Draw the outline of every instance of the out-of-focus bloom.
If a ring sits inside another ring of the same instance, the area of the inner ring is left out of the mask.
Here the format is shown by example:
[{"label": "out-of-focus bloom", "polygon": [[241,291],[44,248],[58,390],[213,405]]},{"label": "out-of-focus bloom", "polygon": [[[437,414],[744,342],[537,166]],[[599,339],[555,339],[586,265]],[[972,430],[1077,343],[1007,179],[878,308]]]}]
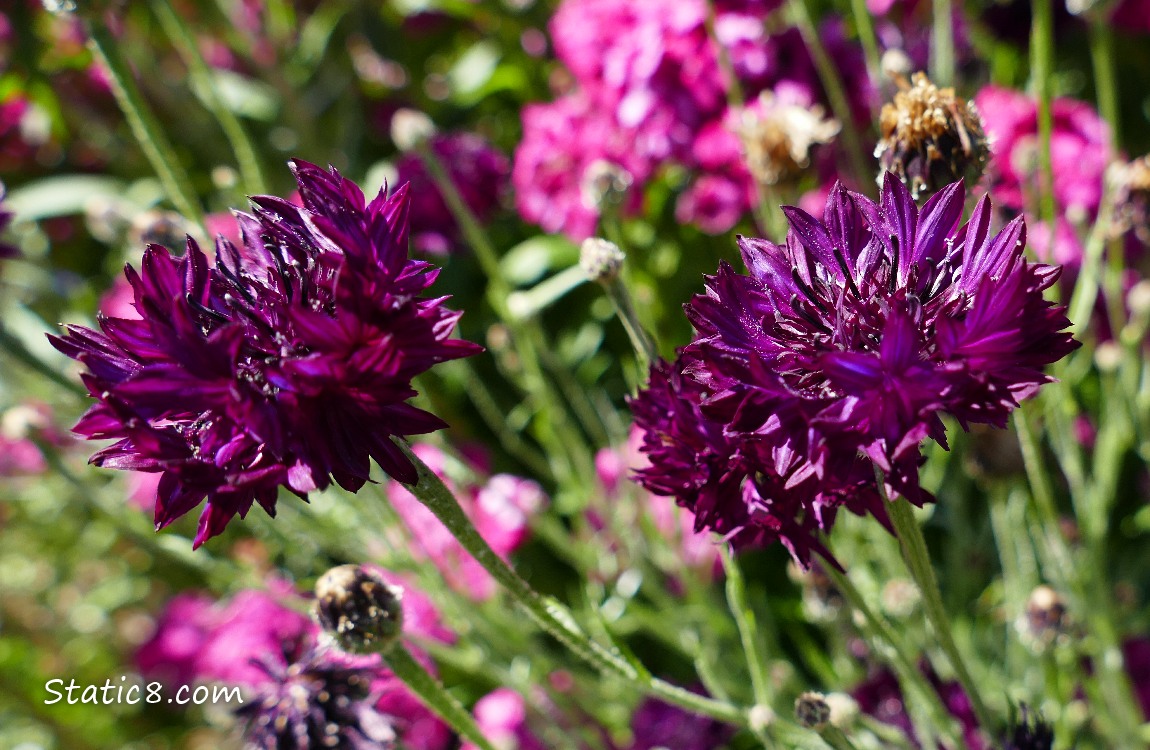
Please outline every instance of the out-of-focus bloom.
[{"label": "out-of-focus bloom", "polygon": [[[499,474],[489,478],[483,486],[472,486],[454,489],[456,496],[479,532],[497,554],[506,557],[513,553],[528,537],[530,517],[545,508],[548,499],[536,482],[505,474]],[[398,483],[392,483],[388,489],[389,500],[410,531],[414,542],[409,552],[418,559],[429,559],[440,570],[449,585],[477,600],[485,600],[494,595],[498,588],[490,575],[459,543],[432,512]],[[446,456],[434,446],[419,444],[413,449],[426,464],[450,485],[451,481],[445,473]]]},{"label": "out-of-focus bloom", "polygon": [[939,88],[921,72],[914,75],[910,83],[902,81],[903,88],[895,94],[893,102],[883,105],[879,122],[881,138],[875,152],[884,171],[892,172],[908,186],[914,199],[934,193],[945,185],[960,179],[976,184],[984,171],[989,152],[981,119],[974,104],[956,96],[953,88]]},{"label": "out-of-focus bloom", "polygon": [[[0,236],[2,236],[8,229],[15,215],[10,211],[6,210],[3,204],[7,192],[4,184],[0,181]],[[14,257],[20,254],[18,248],[11,244],[0,241],[0,259]]]},{"label": "out-of-focus bloom", "polygon": [[830,143],[838,133],[841,126],[836,120],[825,118],[823,108],[811,102],[805,90],[792,87],[779,87],[778,93],[765,91],[750,105],[744,108],[738,117],[737,130],[744,150],[747,166],[756,180],[765,185],[773,185],[795,179],[810,163],[811,151],[817,145]]},{"label": "out-of-focus bloom", "polygon": [[[532,733],[527,724],[527,708],[526,703],[520,694],[508,688],[499,688],[480,699],[475,705],[473,711],[476,722],[485,737],[502,750],[546,750],[546,746]],[[476,746],[470,743],[464,743],[460,750],[479,750]]]},{"label": "out-of-focus bloom", "polygon": [[529,105],[522,110],[523,135],[515,153],[512,177],[517,207],[523,218],[538,224],[547,232],[562,233],[576,240],[582,240],[594,234],[598,219],[598,206],[588,198],[586,187],[596,177],[595,172],[604,163],[614,165],[635,180],[644,181],[653,169],[651,163],[634,152],[627,134],[614,128],[611,123],[597,115],[591,102],[581,94],[571,94],[550,103]]},{"label": "out-of-focus bloom", "polygon": [[355,492],[367,481],[371,459],[399,481],[415,482],[417,473],[390,437],[427,433],[445,426],[437,417],[404,403],[416,394],[410,380],[437,363],[476,353],[479,346],[449,337],[460,314],[443,308],[443,300],[420,297],[438,274],[429,264],[407,258],[407,194],[404,189],[368,202],[352,182],[303,161],[292,162],[305,206],[268,196],[253,197],[254,215],[238,214],[244,244],[238,247],[219,237],[214,267],[190,237],[186,256],[178,259],[155,244],[145,252],[141,273],[127,269],[140,319],[100,318],[100,331],[70,325],[65,337],[51,337],[56,348],[87,366],[84,381],[97,402],[74,428],[85,437],[118,441],[91,457],[98,466],[161,473],[154,520],[160,529],[206,500],[194,546],[222,532],[231,517],[245,515],[256,501],[273,516],[280,486],[302,498],[332,483]]},{"label": "out-of-focus bloom", "polygon": [[[906,707],[902,690],[897,677],[891,670],[885,668],[870,675],[866,680],[855,687],[851,692],[861,711],[884,723],[897,727],[912,741],[917,742],[922,738],[916,737],[911,719]],[[980,732],[968,699],[958,682],[941,681],[925,661],[921,667],[952,717],[958,720],[963,732],[963,739],[967,750],[989,750]]]},{"label": "out-of-focus bloom", "polygon": [[1150,33],[1150,3],[1146,0],[1120,0],[1114,7],[1110,17],[1111,24],[1120,31],[1138,33]]},{"label": "out-of-focus bloom", "polygon": [[1120,231],[1131,231],[1144,246],[1150,247],[1150,155],[1146,155],[1114,169],[1113,179],[1118,192],[1116,199],[1116,226]]},{"label": "out-of-focus bloom", "polygon": [[[561,231],[579,241],[592,234],[599,209],[594,202],[576,203],[576,188],[585,181],[588,163],[606,160],[627,170],[636,201],[646,181],[664,164],[681,164],[695,177],[678,201],[676,216],[713,234],[728,230],[748,210],[754,199],[743,164],[710,166],[698,157],[700,140],[707,131],[722,127],[727,111],[726,83],[719,60],[719,46],[730,61],[739,88],[752,99],[765,90],[788,86],[809,91],[811,102],[825,102],[816,68],[797,28],[771,33],[764,21],[779,2],[718,2],[713,9],[714,35],[708,33],[709,4],[701,0],[682,0],[671,4],[647,0],[623,5],[609,0],[564,0],[551,20],[550,29],[556,53],[573,75],[575,87],[552,105],[531,105],[523,111],[524,138],[515,157],[514,177],[520,214],[550,231]],[[852,110],[861,122],[868,118],[874,87],[866,77],[859,46],[848,38],[842,19],[828,18],[820,25],[820,37],[838,69],[844,72]],[[737,158],[738,138],[727,132]]]},{"label": "out-of-focus bloom", "polygon": [[[474,133],[435,135],[430,141],[430,148],[444,166],[449,177],[470,210],[481,220],[489,219],[499,207],[510,175],[510,166],[507,157]],[[458,246],[459,230],[452,214],[418,154],[409,152],[397,162],[397,185],[410,184],[410,229],[414,246],[424,252],[441,254],[450,252]]]},{"label": "out-of-focus bloom", "polygon": [[235,711],[246,721],[244,750],[279,750],[284,747],[304,750],[332,747],[350,750],[389,750],[396,747],[395,719],[379,712],[372,704],[371,693],[373,670],[369,667],[350,663],[338,652],[321,650],[313,644],[300,643],[285,652],[282,661],[268,657],[256,661],[267,677],[259,687],[255,696]]},{"label": "out-of-focus bloom", "polygon": [[[713,571],[719,569],[719,548],[709,535],[696,533],[696,526],[693,514],[685,508],[676,509],[670,498],[655,494],[650,494],[644,490],[642,496],[643,509],[649,514],[655,529],[669,539],[679,539],[678,555],[680,560],[690,567]],[[595,456],[596,473],[611,503],[622,502],[626,484],[635,472],[650,465],[647,458],[640,450],[643,438],[640,430],[632,428],[628,441],[623,447],[601,449]]]},{"label": "out-of-focus bloom", "polygon": [[57,448],[63,448],[70,442],[69,438],[57,431],[53,424],[51,411],[46,404],[31,401],[11,406],[0,415],[0,477],[30,476],[44,473],[49,467],[44,453],[38,442]]},{"label": "out-of-focus bloom", "polygon": [[1042,369],[1075,348],[1063,310],[1044,300],[1041,293],[1058,279],[1059,269],[1025,261],[1025,229],[1019,218],[992,237],[989,199],[980,201],[967,225],[959,229],[965,195],[960,182],[942,189],[919,211],[903,183],[888,173],[879,204],[836,185],[820,222],[796,207],[783,208],[792,227],[784,246],[757,239],[739,239],[747,276],[724,263],[686,309],[697,335],[675,364],[653,367],[650,385],[631,403],[652,466],[637,473],[640,481],[654,493],[670,495],[695,512],[698,525],[725,535],[751,533],[765,541],[780,540],[804,566],[841,505],[886,520],[869,464],[880,467],[890,488],[918,505],[933,499],[919,487],[920,443],[928,437],[947,445],[941,415],[950,414],[962,424],[987,423],[1002,427],[1017,404],[1049,380]]},{"label": "out-of-focus bloom", "polygon": [[1122,649],[1127,671],[1132,683],[1136,697],[1147,720],[1150,721],[1150,637],[1143,637],[1128,638],[1123,644]]},{"label": "out-of-focus bloom", "polygon": [[631,728],[634,739],[628,750],[656,750],[660,748],[673,748],[677,750],[714,750],[730,740],[734,733],[731,726],[710,718],[696,715],[654,699],[646,699],[636,710],[632,717]]},{"label": "out-of-focus bloom", "polygon": [[[181,594],[172,600],[158,622],[155,634],[136,651],[136,664],[144,675],[173,685],[213,682],[240,686],[262,697],[247,703],[257,715],[278,709],[271,705],[260,708],[268,696],[282,696],[284,688],[306,673],[331,669],[353,669],[366,679],[368,702],[363,704],[372,712],[386,717],[398,735],[402,747],[412,750],[445,750],[452,738],[451,731],[382,665],[378,656],[336,656],[319,653],[319,629],[302,611],[306,603],[288,584],[274,581],[269,591],[245,590],[222,602],[199,594]],[[400,578],[380,572],[388,583],[405,587],[405,632],[450,643],[455,636],[444,628],[430,599]],[[413,655],[430,668],[434,668],[422,651],[412,647]],[[306,684],[299,684],[296,691],[311,696]],[[353,723],[355,716],[344,716]]]},{"label": "out-of-focus bloom", "polygon": [[1057,216],[1055,223],[1055,228],[1053,234],[1046,222],[1036,221],[1030,226],[1028,240],[1036,256],[1042,261],[1065,266],[1069,269],[1077,269],[1080,265],[1083,257],[1084,249],[1081,239],[1072,224],[1063,216]]},{"label": "out-of-focus bloom", "polygon": [[[1096,215],[1103,190],[1103,180],[1112,152],[1110,136],[1105,124],[1089,104],[1069,99],[1055,99],[1052,104],[1053,128],[1051,143],[1055,198],[1060,209],[1073,223],[1079,223]],[[1004,206],[1017,210],[1030,207],[1036,199],[1028,186],[1037,185],[1039,147],[1037,105],[1034,99],[1021,92],[995,86],[986,86],[976,95],[975,101],[991,141],[991,189]]]}]

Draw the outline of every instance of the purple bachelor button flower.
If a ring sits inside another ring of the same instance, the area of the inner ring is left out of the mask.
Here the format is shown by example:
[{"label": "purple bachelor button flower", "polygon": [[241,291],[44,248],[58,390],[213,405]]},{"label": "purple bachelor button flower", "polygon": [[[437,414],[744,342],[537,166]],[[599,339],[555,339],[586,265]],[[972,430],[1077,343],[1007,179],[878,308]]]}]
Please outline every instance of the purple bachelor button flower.
[{"label": "purple bachelor button flower", "polygon": [[440,362],[474,354],[480,346],[449,337],[461,313],[443,308],[443,300],[420,296],[437,277],[431,264],[408,259],[407,190],[379,195],[368,204],[359,188],[338,174],[301,161],[292,162],[304,206],[269,196],[253,197],[253,215],[238,214],[242,245],[218,238],[215,266],[189,237],[186,257],[174,258],[164,247],[149,245],[140,270],[126,269],[141,320],[99,317],[100,332],[74,325],[53,345],[88,368],[82,379],[97,402],[74,428],[86,438],[117,441],[91,457],[101,467],[163,473],[157,489],[155,520],[160,529],[206,500],[194,545],[220,534],[233,515],[245,516],[255,501],[273,516],[278,489],[283,486],[301,498],[334,482],[354,493],[368,480],[371,458],[396,479],[414,483],[417,474],[390,437],[427,433],[446,426],[435,416],[404,403],[416,394],[410,379]]},{"label": "purple bachelor button flower", "polygon": [[651,465],[637,476],[651,492],[673,496],[696,514],[698,526],[723,534],[783,541],[799,563],[809,565],[811,551],[820,551],[818,531],[828,531],[839,506],[886,521],[870,463],[884,471],[889,488],[919,505],[933,499],[919,487],[920,443],[928,437],[947,445],[941,415],[950,413],[963,427],[980,422],[1002,427],[1017,404],[1051,379],[1042,370],[1076,348],[1062,309],[1043,299],[1042,292],[1057,280],[1060,268],[1028,262],[1024,257],[1025,231],[1021,218],[991,236],[989,199],[979,201],[968,224],[959,229],[965,195],[961,182],[944,187],[919,210],[904,185],[888,173],[879,204],[837,185],[828,197],[824,223],[795,207],[784,207],[791,228],[784,245],[747,237],[739,240],[747,276],[724,263],[685,310],[698,334],[673,365],[657,364],[650,384],[632,403]]}]

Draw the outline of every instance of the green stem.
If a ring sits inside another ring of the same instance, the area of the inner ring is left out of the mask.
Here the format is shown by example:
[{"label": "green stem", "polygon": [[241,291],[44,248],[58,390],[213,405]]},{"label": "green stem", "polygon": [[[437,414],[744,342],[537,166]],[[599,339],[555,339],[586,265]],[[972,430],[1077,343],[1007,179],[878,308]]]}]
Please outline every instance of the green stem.
[{"label": "green stem", "polygon": [[168,0],[153,0],[153,9],[162,26],[187,66],[191,80],[205,104],[215,117],[230,142],[248,194],[263,194],[267,191],[257,152],[245,129],[235,113],[225,105],[215,75],[202,56],[196,41],[190,32],[186,21],[180,18]]},{"label": "green stem", "polygon": [[[851,0],[852,13],[855,21],[864,53],[868,75],[876,89],[880,89],[882,85],[881,59],[877,37],[871,15],[866,5],[866,0]],[[877,102],[876,108],[872,113],[877,121]]]},{"label": "green stem", "polygon": [[819,33],[812,20],[806,5],[807,0],[788,0],[787,7],[794,23],[798,27],[806,45],[810,51],[835,116],[841,124],[840,134],[859,185],[869,186],[874,184],[873,175],[875,170],[865,156],[842,81],[834,64],[822,43]]},{"label": "green stem", "polygon": [[1041,215],[1052,237],[1055,229],[1057,210],[1053,188],[1053,169],[1051,151],[1051,142],[1053,126],[1052,113],[1052,83],[1054,35],[1054,23],[1053,0],[1033,0],[1033,18],[1031,41],[1031,71],[1038,101],[1039,164],[1039,188],[1041,204]]},{"label": "green stem", "polygon": [[751,679],[755,703],[760,706],[769,707],[771,703],[769,683],[765,669],[766,661],[760,649],[756,625],[756,615],[747,600],[745,584],[739,564],[733,557],[727,545],[720,544],[720,555],[726,576],[726,592],[728,603],[739,633],[745,658]]},{"label": "green stem", "polygon": [[1116,153],[1120,138],[1120,127],[1118,85],[1114,62],[1113,45],[1113,32],[1109,22],[1097,16],[1090,24],[1090,49],[1099,114],[1109,126],[1112,148]]},{"label": "green stem", "polygon": [[575,477],[590,465],[590,458],[578,450],[586,444],[580,440],[562,439],[562,435],[576,432],[570,422],[564,403],[543,373],[540,356],[543,345],[543,334],[536,321],[519,319],[508,308],[507,302],[513,290],[503,275],[497,252],[477,219],[462,197],[443,164],[426,141],[415,148],[440,192],[487,278],[487,300],[509,329],[521,363],[527,389],[537,397],[550,418],[539,420],[542,441],[546,443],[552,460],[560,459],[564,462],[557,473]]},{"label": "green stem", "polygon": [[417,483],[403,485],[442,522],[445,527],[461,545],[523,608],[530,618],[580,658],[603,673],[621,678],[643,692],[693,712],[745,727],[747,719],[744,711],[728,703],[701,696],[656,678],[643,675],[621,655],[590,639],[575,621],[569,610],[557,600],[541,596],[501,558],[489,546],[466,515],[450,490],[438,476],[415,455],[405,441],[395,437],[394,441],[418,470]]},{"label": "green stem", "polygon": [[951,663],[959,682],[966,693],[982,731],[992,733],[996,728],[968,669],[955,643],[936,577],[930,559],[924,536],[914,516],[911,504],[904,497],[891,502],[886,496],[885,481],[880,470],[876,468],[876,477],[885,505],[888,510],[908,568],[923,597],[924,609],[942,649]]},{"label": "green stem", "polygon": [[650,364],[658,359],[658,351],[650,334],[643,328],[636,312],[630,295],[621,277],[617,277],[601,284],[614,306],[618,317],[625,329],[636,353],[640,369],[641,377],[645,377]]},{"label": "green stem", "polygon": [[932,27],[931,79],[939,86],[953,86],[955,77],[955,60],[952,0],[933,0],[932,5],[933,22]]},{"label": "green stem", "polygon": [[[935,739],[940,739],[954,723],[936,690],[930,684],[923,673],[916,666],[903,641],[885,619],[874,612],[848,575],[838,570],[832,562],[824,558],[823,568],[852,608],[862,615],[864,624],[863,631],[874,640],[887,646],[893,653],[893,658],[888,659],[903,686],[912,686],[926,710],[926,716],[921,716],[915,711],[908,712],[920,736],[926,736],[921,727],[924,718],[929,720],[929,725],[936,735]],[[948,739],[956,740],[952,730]]]},{"label": "green stem", "polygon": [[465,738],[483,750],[497,750],[493,744],[485,737],[471,715],[411,654],[401,643],[394,643],[382,654],[384,661],[394,674],[420,698],[423,703]]},{"label": "green stem", "polygon": [[109,76],[113,94],[138,143],[159,179],[173,206],[190,221],[203,228],[202,210],[194,192],[159,121],[144,100],[135,82],[129,65],[121,54],[119,42],[104,28],[96,24],[89,24],[88,33],[93,54],[102,62]]}]

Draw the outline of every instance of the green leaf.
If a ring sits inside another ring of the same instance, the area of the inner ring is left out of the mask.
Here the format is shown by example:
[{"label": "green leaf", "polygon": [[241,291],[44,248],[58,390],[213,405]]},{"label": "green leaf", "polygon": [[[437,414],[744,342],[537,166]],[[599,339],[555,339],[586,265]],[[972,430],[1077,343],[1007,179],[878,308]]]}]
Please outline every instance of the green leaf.
[{"label": "green leaf", "polygon": [[514,285],[521,286],[535,282],[551,269],[564,268],[578,262],[579,252],[577,246],[565,237],[557,235],[540,235],[531,238],[511,248],[503,257],[500,262],[505,278]]},{"label": "green leaf", "polygon": [[83,213],[89,201],[96,197],[121,198],[126,188],[125,181],[109,177],[73,174],[47,177],[25,185],[11,191],[6,200],[6,207],[14,211],[19,221],[37,221],[42,219]]}]

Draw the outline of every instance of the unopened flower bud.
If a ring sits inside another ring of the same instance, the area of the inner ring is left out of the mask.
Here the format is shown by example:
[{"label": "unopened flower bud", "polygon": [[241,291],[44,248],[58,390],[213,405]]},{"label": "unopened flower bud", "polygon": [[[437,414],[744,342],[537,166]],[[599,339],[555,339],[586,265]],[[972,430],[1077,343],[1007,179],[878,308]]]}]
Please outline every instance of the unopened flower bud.
[{"label": "unopened flower bud", "polygon": [[882,608],[890,616],[901,619],[907,618],[915,611],[921,600],[921,592],[913,582],[903,578],[896,578],[888,581],[883,587],[880,593],[880,600]]},{"label": "unopened flower bud", "polygon": [[883,170],[894,173],[909,189],[915,200],[933,193],[948,184],[964,178],[970,183],[976,182],[982,174],[989,156],[989,146],[982,120],[973,102],[957,97],[953,88],[939,88],[919,71],[894,97],[893,101],[883,106],[880,115],[880,140],[875,151]]},{"label": "unopened flower bud", "polygon": [[592,237],[583,241],[580,251],[580,266],[589,280],[604,283],[610,282],[618,276],[625,260],[625,255],[619,247],[610,241],[600,238]]},{"label": "unopened flower bud", "polygon": [[1042,648],[1048,646],[1066,635],[1070,628],[1070,622],[1065,601],[1060,594],[1048,586],[1043,585],[1034,589],[1027,601],[1026,610],[1026,633],[1036,646]]},{"label": "unopened flower bud", "polygon": [[1103,373],[1113,373],[1122,365],[1123,355],[1122,347],[1114,341],[1104,341],[1099,343],[1095,350],[1094,359],[1096,367]]},{"label": "unopened flower bud", "polygon": [[342,565],[331,569],[317,580],[315,587],[317,620],[323,629],[346,651],[356,653],[385,649],[397,640],[403,629],[402,588],[388,584],[379,574],[364,566]]},{"label": "unopened flower bud", "polygon": [[748,720],[752,729],[759,732],[766,730],[773,724],[776,718],[775,712],[767,705],[757,704],[751,708],[748,714]]},{"label": "unopened flower bud", "polygon": [[416,110],[404,108],[395,112],[391,121],[391,139],[400,151],[409,151],[429,140],[435,135],[436,131],[435,125],[427,115]]},{"label": "unopened flower bud", "polygon": [[796,700],[794,705],[796,718],[801,726],[812,729],[822,729],[831,719],[831,708],[823,694],[816,692],[804,692]]},{"label": "unopened flower bud", "polygon": [[148,210],[136,215],[131,221],[130,236],[133,245],[161,245],[179,253],[185,248],[187,236],[192,228],[189,222],[181,214],[171,211]]},{"label": "unopened flower bud", "polygon": [[844,693],[835,692],[825,696],[825,701],[830,710],[829,721],[831,725],[840,729],[847,729],[851,727],[859,715],[859,703],[852,697]]},{"label": "unopened flower bud", "polygon": [[880,64],[882,74],[889,79],[897,83],[905,82],[913,71],[913,61],[904,51],[896,48],[890,48],[883,53]]},{"label": "unopened flower bud", "polygon": [[1127,306],[1131,314],[1135,316],[1150,316],[1150,281],[1143,279],[1136,283],[1127,294],[1126,300]]},{"label": "unopened flower bud", "polygon": [[585,168],[580,186],[582,201],[588,209],[596,209],[604,205],[616,205],[622,202],[633,181],[631,173],[616,163],[598,158]]}]

